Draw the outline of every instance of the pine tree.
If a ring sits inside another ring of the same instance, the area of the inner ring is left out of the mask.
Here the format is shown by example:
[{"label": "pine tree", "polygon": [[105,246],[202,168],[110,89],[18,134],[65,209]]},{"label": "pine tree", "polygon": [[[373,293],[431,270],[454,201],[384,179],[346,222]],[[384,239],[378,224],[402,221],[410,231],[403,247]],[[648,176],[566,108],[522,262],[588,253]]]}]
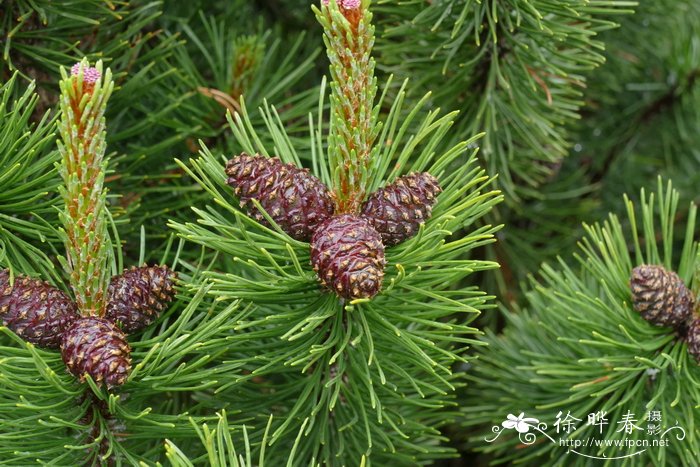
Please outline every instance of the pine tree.
[{"label": "pine tree", "polygon": [[[608,465],[696,465],[700,451],[698,423],[700,335],[696,210],[700,7],[693,1],[548,0],[380,0],[190,1],[14,0],[0,3],[0,415],[0,463],[11,465],[441,465],[590,465],[594,461],[548,441],[535,427],[553,437],[557,412],[582,419],[566,440],[645,440],[647,431],[618,432],[616,422],[632,413],[639,427],[655,424],[667,431],[670,444],[633,455],[625,447],[575,449]],[[586,422],[592,412],[609,421],[602,431]]]}]

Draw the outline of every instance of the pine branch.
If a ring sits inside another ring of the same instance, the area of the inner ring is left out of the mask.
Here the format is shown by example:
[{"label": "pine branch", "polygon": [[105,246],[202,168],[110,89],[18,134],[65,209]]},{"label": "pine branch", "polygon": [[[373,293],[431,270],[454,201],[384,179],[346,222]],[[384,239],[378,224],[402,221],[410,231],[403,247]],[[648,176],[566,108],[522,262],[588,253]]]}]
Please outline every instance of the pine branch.
[{"label": "pine branch", "polygon": [[[4,415],[0,421],[0,429],[10,442],[0,444],[0,455],[4,461],[19,464],[30,462],[40,459],[68,465],[80,465],[92,461],[99,463],[111,461],[135,464],[164,458],[163,438],[168,438],[197,456],[205,451],[197,437],[197,430],[194,426],[217,419],[208,408],[218,404],[214,389],[227,382],[230,375],[245,364],[238,361],[221,362],[219,358],[228,348],[232,331],[242,311],[237,303],[217,304],[205,299],[207,287],[203,287],[195,296],[181,296],[160,319],[158,324],[147,329],[139,340],[132,342],[135,365],[128,382],[116,393],[97,386],[89,377],[86,385],[80,385],[65,369],[65,365],[58,353],[35,348],[5,328],[1,328],[3,339],[0,349],[0,402]],[[29,384],[37,390],[30,393],[25,392]],[[253,430],[257,440],[260,434]]]},{"label": "pine branch", "polygon": [[555,177],[536,190],[527,190],[528,202],[505,209],[494,210],[492,222],[502,223],[510,227],[499,232],[498,242],[486,250],[486,256],[501,264],[500,273],[485,275],[484,289],[497,290],[502,294],[500,298],[505,303],[519,303],[521,295],[519,289],[513,286],[528,280],[528,276],[535,275],[543,262],[555,261],[557,257],[569,258],[575,250],[578,240],[583,233],[582,222],[593,222],[605,213],[599,194],[602,184],[591,183],[589,171],[573,158],[565,160]]},{"label": "pine branch", "polygon": [[[500,461],[515,460],[526,462],[566,462],[572,465],[588,465],[589,459],[572,455],[555,443],[536,443],[516,453],[513,447],[521,443],[517,436],[507,435],[489,445],[483,436],[492,437],[491,425],[498,425],[508,413],[523,412],[550,424],[560,409],[583,420],[571,435],[561,432],[554,436],[575,439],[590,437],[608,440],[645,439],[645,430],[626,434],[615,423],[629,410],[643,423],[650,410],[662,411],[664,429],[677,423],[686,431],[687,437],[660,450],[649,449],[639,453],[639,462],[692,465],[699,443],[693,412],[700,393],[700,367],[689,353],[682,338],[672,328],[653,326],[632,307],[630,276],[633,267],[642,264],[657,264],[676,271],[688,285],[696,270],[698,244],[694,239],[697,207],[691,204],[686,225],[675,220],[679,207],[679,193],[659,180],[656,194],[641,193],[641,206],[637,207],[626,198],[627,220],[623,221],[612,215],[604,223],[585,227],[587,234],[581,243],[576,266],[570,267],[563,262],[543,266],[541,282],[533,281],[527,294],[528,309],[505,313],[508,323],[502,336],[488,335],[483,340],[490,345],[480,351],[473,369],[467,376],[470,382],[463,407],[464,424],[480,429],[470,437],[470,444],[475,450],[495,454]],[[597,447],[592,444],[578,451],[588,455],[608,458],[630,453],[624,449]],[[606,412],[610,424],[601,435],[595,426],[585,424],[587,413]],[[679,228],[685,234],[679,243],[673,233]]]},{"label": "pine branch", "polygon": [[[134,254],[129,245],[137,245],[140,225],[144,225],[149,239],[164,244],[169,236],[161,228],[168,219],[187,219],[190,206],[203,204],[205,195],[173,161],[173,153],[188,154],[195,151],[198,139],[226,153],[238,153],[240,148],[233,139],[226,136],[226,112],[239,109],[244,95],[247,102],[259,107],[268,97],[279,104],[279,114],[287,121],[292,140],[305,141],[294,135],[306,132],[306,115],[316,104],[316,90],[297,92],[298,84],[312,69],[318,50],[310,49],[307,37],[302,33],[288,38],[259,24],[242,30],[242,19],[236,16],[227,20],[202,15],[186,24],[174,24],[173,31],[182,28],[181,34],[164,34],[164,41],[174,46],[164,53],[160,46],[144,54],[154,59],[126,81],[113,97],[108,114],[110,124],[109,145],[120,153],[113,158],[115,173],[110,185],[121,196],[115,216],[129,216],[131,231],[122,230],[127,254]],[[258,128],[264,128],[264,120],[256,117],[252,124]]]},{"label": "pine branch", "polygon": [[[640,127],[650,125],[653,119],[668,112],[672,111],[673,106],[679,104],[685,96],[692,95],[696,81],[700,75],[700,69],[694,69],[689,72],[687,77],[672,87],[665,93],[649,104],[648,107],[639,114],[630,125],[630,128],[638,129]],[[636,136],[636,132],[633,134],[629,134],[624,138],[618,140],[613,147],[610,148],[592,178],[593,183],[600,182],[611,170],[614,167],[616,159],[619,158],[632,139]]]},{"label": "pine branch", "polygon": [[373,158],[372,148],[379,131],[377,120],[378,109],[374,105],[377,89],[374,73],[375,64],[371,54],[374,43],[374,29],[368,1],[343,0],[338,3],[334,1],[325,3],[321,10],[314,9],[318,20],[324,28],[324,40],[330,62],[331,81],[331,124],[328,139],[328,153],[338,213],[358,212],[362,202],[368,193],[367,186]]},{"label": "pine branch", "polygon": [[[246,372],[218,388],[217,395],[257,419],[261,412],[285,415],[273,426],[271,455],[286,455],[301,423],[309,418],[309,433],[298,456],[335,462],[339,451],[344,459],[358,460],[372,445],[377,461],[401,458],[405,463],[454,455],[451,450],[441,445],[443,437],[434,427],[454,409],[451,393],[459,383],[449,368],[460,361],[476,330],[468,325],[480,310],[487,308],[490,297],[464,283],[472,272],[494,268],[494,263],[466,259],[472,250],[493,241],[494,226],[476,227],[475,223],[501,199],[498,193],[487,188],[491,180],[475,164],[474,152],[466,164],[459,162],[476,137],[438,154],[435,149],[451,129],[453,115],[439,116],[439,111],[427,111],[428,97],[406,113],[402,93],[394,103],[379,136],[370,186],[375,187],[404,173],[427,171],[440,177],[443,190],[431,216],[416,237],[387,250],[386,288],[370,301],[358,300],[343,304],[321,289],[309,264],[309,244],[292,239],[267,215],[267,228],[242,211],[221,175],[223,160],[204,147],[199,158],[181,166],[212,197],[212,205],[193,208],[200,221],[170,224],[186,242],[198,244],[220,256],[219,271],[203,271],[210,295],[226,303],[242,298],[251,304],[235,323],[237,334],[229,343],[230,359],[244,359]],[[323,89],[319,97],[319,117],[311,120],[308,147],[312,148],[311,156],[303,154],[287,136],[282,123],[270,107],[260,109],[266,120],[268,137],[276,142],[274,154],[258,136],[245,107],[230,119],[232,130],[242,148],[252,154],[275,155],[287,164],[310,158],[317,174],[325,181],[331,178],[327,159],[322,156]],[[419,451],[405,444],[405,436],[422,446]],[[462,239],[449,235],[463,229],[467,233]],[[390,433],[382,423],[392,426]]]},{"label": "pine branch", "polygon": [[595,38],[596,33],[615,27],[609,16],[628,12],[635,2],[621,1],[588,2],[575,0],[565,2],[531,1],[520,3],[489,1],[482,2],[450,0],[426,5],[422,0],[399,5],[389,1],[379,2],[385,40],[379,49],[387,70],[399,75],[419,76],[424,88],[438,82],[445,84],[434,90],[436,101],[447,108],[458,108],[462,111],[455,132],[455,139],[482,131],[487,133],[483,144],[483,153],[489,173],[499,173],[499,185],[507,192],[510,204],[517,204],[549,178],[552,171],[545,168],[566,156],[572,143],[568,126],[578,118],[587,72],[603,63],[603,43]]},{"label": "pine branch", "polygon": [[[243,445],[241,454],[236,449],[236,444],[233,439],[232,430],[228,424],[226,410],[218,414],[218,422],[215,428],[211,430],[205,423],[200,427],[195,425],[196,430],[203,447],[206,448],[207,455],[191,460],[171,440],[166,440],[166,454],[168,459],[173,467],[192,467],[197,464],[206,462],[206,465],[218,467],[230,466],[235,467],[242,467],[265,466],[265,446],[268,441],[268,433],[272,418],[270,418],[261,442],[260,455],[255,463],[251,455],[251,443],[245,425],[242,430]],[[292,464],[297,445],[295,444],[288,458],[288,465]],[[297,444],[302,436],[300,432]],[[193,426],[196,422],[191,419]]]},{"label": "pine branch", "polygon": [[89,67],[86,60],[74,66],[69,77],[62,69],[61,92],[61,117],[59,128],[62,140],[57,143],[62,156],[62,163],[59,170],[65,185],[60,191],[65,203],[65,209],[61,215],[66,252],[63,266],[69,276],[79,310],[86,316],[100,316],[104,314],[106,303],[106,293],[110,275],[107,267],[110,247],[105,216],[106,206],[106,192],[103,187],[107,162],[104,158],[106,148],[105,137],[105,108],[113,89],[110,69],[102,76],[102,63],[98,62],[95,68]]},{"label": "pine branch", "polygon": [[698,126],[700,90],[693,76],[700,63],[700,53],[691,46],[698,34],[700,11],[697,5],[672,2],[642,3],[635,15],[625,18],[619,31],[610,31],[602,37],[610,48],[606,56],[606,64],[591,76],[587,97],[589,109],[585,114],[579,129],[579,143],[574,154],[577,164],[587,167],[593,177],[600,180],[599,196],[606,210],[622,214],[618,201],[622,193],[634,193],[653,182],[659,175],[672,180],[683,201],[677,215],[679,220],[687,218],[686,203],[696,199],[698,148],[700,143],[698,132],[689,130]]},{"label": "pine branch", "polygon": [[18,99],[13,101],[19,86],[18,75],[14,74],[12,78],[0,88],[0,183],[3,187],[0,196],[0,265],[11,268],[13,272],[40,273],[43,277],[57,279],[57,273],[47,254],[56,254],[55,246],[59,241],[58,233],[52,224],[55,217],[55,209],[59,199],[49,193],[55,192],[60,180],[54,165],[59,160],[59,154],[53,147],[53,135],[55,120],[46,114],[36,125],[30,122],[39,98],[32,83]]}]

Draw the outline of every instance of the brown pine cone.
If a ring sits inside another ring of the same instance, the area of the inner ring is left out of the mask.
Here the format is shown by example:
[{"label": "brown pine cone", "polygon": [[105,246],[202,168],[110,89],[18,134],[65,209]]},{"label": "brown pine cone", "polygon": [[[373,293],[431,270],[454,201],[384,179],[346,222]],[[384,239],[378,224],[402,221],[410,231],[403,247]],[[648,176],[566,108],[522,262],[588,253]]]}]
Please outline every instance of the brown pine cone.
[{"label": "brown pine cone", "polygon": [[108,303],[106,309],[105,318],[119,325],[125,333],[131,333],[142,329],[151,324],[173,299],[175,294],[174,284],[177,274],[168,267],[164,266],[153,266],[133,267],[119,275],[112,277],[108,290]]},{"label": "brown pine cone", "polygon": [[687,344],[688,352],[694,357],[696,361],[700,364],[700,317],[697,317],[691,321],[686,330],[685,339]]},{"label": "brown pine cone", "polygon": [[676,273],[655,265],[643,265],[633,268],[630,283],[634,308],[646,320],[657,326],[679,327],[691,316],[694,304],[694,298],[691,292]]},{"label": "brown pine cone", "polygon": [[99,385],[104,383],[109,387],[121,385],[126,381],[131,369],[131,350],[125,335],[117,326],[107,319],[96,317],[81,317],[69,328],[65,331],[61,345],[62,358],[70,373],[83,382],[88,374]]},{"label": "brown pine cone", "polygon": [[17,276],[11,286],[9,282],[9,271],[0,269],[0,316],[3,325],[10,329],[26,341],[41,347],[52,348],[59,347],[64,330],[68,327],[78,318],[77,306],[65,293],[43,281],[25,276]]},{"label": "brown pine cone", "polygon": [[391,184],[371,194],[365,202],[362,208],[362,215],[367,218],[376,230],[381,234],[383,242],[386,246],[392,246],[402,242],[415,235],[421,225],[431,216],[433,207],[437,200],[437,196],[442,190],[437,179],[426,171],[422,173],[414,173],[399,178]]},{"label": "brown pine cone", "polygon": [[311,262],[322,285],[336,292],[338,296],[348,299],[371,298],[380,291],[385,267],[384,247],[379,234],[366,219],[349,214],[343,214],[332,218],[321,224],[313,236],[311,243]]},{"label": "brown pine cone", "polygon": [[283,164],[278,158],[269,158],[259,155],[253,156],[243,153],[228,162],[226,167],[227,183],[234,188],[234,193],[240,200],[240,205],[261,224],[269,225],[251,200],[256,199],[274,221],[291,237],[301,241],[308,241],[319,224],[333,215],[335,207],[330,192],[326,186],[306,169],[300,169],[291,164]]}]

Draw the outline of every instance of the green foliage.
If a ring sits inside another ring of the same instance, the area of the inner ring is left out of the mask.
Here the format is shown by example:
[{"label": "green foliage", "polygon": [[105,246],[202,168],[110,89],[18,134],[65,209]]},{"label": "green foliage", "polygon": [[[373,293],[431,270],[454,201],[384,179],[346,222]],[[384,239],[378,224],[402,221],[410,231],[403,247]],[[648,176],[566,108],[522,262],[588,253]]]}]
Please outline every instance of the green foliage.
[{"label": "green foliage", "polygon": [[56,276],[54,269],[44,250],[53,250],[58,238],[55,226],[55,208],[59,199],[54,195],[60,180],[54,165],[60,158],[53,144],[55,121],[48,115],[44,115],[38,123],[31,123],[31,117],[39,98],[32,83],[17,100],[13,100],[18,84],[18,77],[15,73],[12,78],[0,87],[0,187],[0,266],[29,273],[40,273],[46,277]]},{"label": "green foliage", "polygon": [[378,2],[384,16],[384,43],[379,47],[385,67],[398,75],[417,76],[420,84],[434,92],[434,99],[445,107],[461,109],[456,134],[486,133],[482,153],[490,173],[499,173],[499,186],[503,188],[511,204],[523,196],[531,196],[552,172],[550,165],[566,156],[571,143],[568,125],[578,118],[588,71],[603,63],[603,43],[594,38],[598,32],[615,27],[609,16],[624,12],[637,2],[610,0],[597,1],[573,0],[558,2],[532,0],[520,2],[453,0],[434,2],[427,6],[421,1],[402,2],[400,6],[387,0]]},{"label": "green foliage", "polygon": [[[372,183],[377,186],[410,171],[427,171],[439,177],[444,190],[431,217],[417,237],[387,250],[387,264],[384,289],[374,300],[361,299],[344,303],[321,289],[309,264],[309,245],[292,239],[276,226],[265,228],[241,211],[222,175],[224,159],[203,148],[199,158],[181,166],[208,192],[214,204],[196,209],[198,223],[170,223],[182,238],[217,253],[222,271],[206,270],[202,273],[214,298],[226,302],[241,298],[250,303],[245,314],[235,325],[238,333],[231,337],[226,360],[241,359],[250,373],[239,376],[220,388],[218,398],[257,418],[263,413],[283,415],[273,422],[270,454],[289,451],[302,424],[306,424],[304,443],[299,446],[298,462],[355,463],[370,452],[375,463],[399,460],[407,463],[452,455],[436,428],[446,422],[455,409],[452,392],[458,384],[450,367],[461,360],[476,331],[468,325],[491,298],[470,285],[460,285],[471,273],[495,267],[494,263],[466,258],[472,250],[491,241],[496,228],[473,226],[501,198],[496,191],[486,191],[490,180],[475,164],[474,151],[466,164],[459,161],[474,139],[437,154],[434,149],[452,126],[452,115],[438,117],[438,111],[424,112],[425,99],[402,122],[404,94],[401,90],[379,137],[378,160]],[[245,152],[279,156],[282,161],[298,164],[304,159],[311,159],[314,172],[327,183],[331,176],[322,144],[322,92],[318,118],[311,120],[311,156],[298,153],[269,107],[261,109],[275,144],[274,154],[257,137],[244,106],[231,122],[233,132]],[[411,135],[413,124],[421,130]]]},{"label": "green foliage", "polygon": [[[108,147],[112,155],[109,170],[114,173],[108,177],[113,196],[112,210],[121,226],[132,229],[121,233],[127,240],[138,241],[140,225],[147,225],[149,237],[158,237],[164,246],[167,238],[159,229],[170,218],[198,203],[197,192],[173,162],[174,156],[195,152],[199,138],[228,152],[238,151],[224,136],[226,105],[241,96],[230,97],[229,91],[245,92],[248,102],[258,107],[265,98],[273,99],[290,122],[297,122],[303,132],[306,116],[315,104],[315,90],[298,94],[296,84],[309,73],[318,54],[317,45],[310,45],[305,34],[284,35],[257,20],[252,25],[248,18],[260,14],[245,1],[227,2],[226,7],[188,2],[184,9],[180,3],[155,1],[113,2],[82,0],[75,1],[14,1],[0,21],[5,57],[0,73],[9,78],[11,70],[17,69],[24,77],[38,81],[40,99],[35,114],[41,114],[58,102],[57,86],[59,66],[68,67],[85,57],[92,62],[100,58],[114,72],[115,88],[107,114],[109,124]],[[248,89],[232,89],[242,77],[236,74],[236,59],[246,55],[246,48],[239,48],[243,41],[254,41],[258,46],[254,53],[260,55],[258,66],[241,70]],[[206,17],[198,8],[212,15]]]},{"label": "green foliage", "polygon": [[[156,86],[145,86],[145,90],[133,85],[126,94],[133,98],[136,91],[138,99],[136,103],[130,102],[128,117],[140,120],[143,127],[156,125],[161,127],[158,132],[159,138],[170,139],[179,134],[188,146],[176,148],[194,152],[197,140],[202,139],[211,145],[233,150],[224,133],[226,126],[226,111],[240,111],[240,100],[243,95],[249,103],[258,106],[266,99],[274,101],[291,121],[301,119],[302,125],[306,115],[313,107],[315,100],[311,92],[289,95],[289,90],[308,74],[319,51],[307,47],[305,34],[286,37],[264,27],[260,21],[242,30],[240,18],[226,22],[202,14],[188,23],[178,24],[178,28],[171,38],[180,37],[184,39],[167,60],[160,60],[152,74],[163,81]],[[143,153],[134,166],[128,166],[129,172],[148,173],[149,165],[155,157],[167,157],[167,162],[172,162],[172,154],[166,151],[164,155]],[[168,108],[167,118],[153,111]],[[128,139],[139,132],[131,132],[121,137]],[[154,87],[157,93],[150,92]]]},{"label": "green foliage", "polygon": [[[203,202],[203,194],[173,161],[174,156],[186,157],[195,152],[199,139],[227,154],[241,151],[226,134],[226,111],[238,111],[243,94],[249,103],[259,107],[268,98],[279,104],[279,112],[290,124],[290,133],[306,131],[306,114],[316,106],[315,91],[296,92],[297,84],[309,74],[319,51],[308,46],[306,35],[283,36],[258,22],[251,27],[243,26],[244,21],[238,15],[224,21],[201,14],[186,24],[174,23],[173,28],[161,41],[174,45],[163,55],[162,46],[153,47],[154,60],[129,78],[116,92],[108,114],[110,129],[108,140],[111,148],[119,153],[114,159],[116,175],[115,188],[122,196],[119,204],[126,211],[134,226],[147,225],[149,235],[165,243],[167,236],[161,228],[168,218],[186,218],[189,214],[189,207]],[[264,120],[258,119],[252,123],[258,128],[264,128]],[[133,240],[140,234],[135,228],[128,237]]]},{"label": "green foliage", "polygon": [[492,255],[502,266],[504,278],[494,277],[501,282],[498,288],[506,300],[519,295],[508,284],[525,279],[526,274],[536,271],[539,263],[553,259],[558,254],[571,259],[581,222],[592,222],[609,212],[624,214],[620,199],[625,192],[633,196],[641,189],[653,185],[659,173],[673,181],[683,200],[678,214],[682,216],[688,201],[695,200],[698,132],[690,129],[699,127],[697,81],[692,78],[700,60],[700,50],[695,44],[700,33],[700,9],[692,2],[643,2],[633,15],[619,16],[621,27],[604,32],[596,37],[606,44],[605,62],[601,67],[586,73],[587,81],[580,121],[572,129],[572,151],[555,175],[525,201],[498,211],[497,222],[513,227],[505,230]]},{"label": "green foliage", "polygon": [[[693,281],[698,259],[698,244],[694,239],[697,206],[691,205],[686,219],[676,219],[680,194],[659,180],[657,194],[641,194],[641,209],[626,198],[627,219],[623,221],[613,214],[605,223],[586,226],[587,237],[580,243],[579,267],[569,267],[562,260],[558,267],[544,266],[541,281],[533,283],[527,297],[527,309],[506,314],[507,324],[502,337],[488,333],[475,364],[467,376],[470,383],[462,410],[466,425],[484,427],[470,438],[474,449],[495,455],[498,459],[553,465],[589,465],[590,459],[573,455],[564,447],[546,440],[523,449],[515,449],[521,442],[516,433],[503,436],[490,445],[483,438],[492,438],[491,425],[500,426],[506,415],[523,412],[542,421],[552,421],[559,410],[584,420],[570,438],[645,439],[645,431],[621,432],[615,422],[630,410],[642,426],[650,410],[661,410],[665,430],[676,423],[686,431],[685,440],[672,439],[668,447],[648,449],[636,457],[615,461],[615,465],[693,465],[700,450],[700,429],[696,410],[700,397],[700,366],[686,350],[686,344],[669,328],[655,327],[645,320],[632,308],[629,281],[632,268],[641,264],[659,264],[676,271],[688,285]],[[603,410],[611,422],[600,436],[594,426],[584,425],[587,414]],[[591,448],[578,449],[587,455],[611,458],[631,453],[627,448]],[[683,234],[679,241],[675,232]]]},{"label": "green foliage", "polygon": [[[325,10],[317,0],[207,1],[11,0],[0,3],[0,268],[41,278],[66,291],[70,282],[60,267],[60,154],[56,148],[60,69],[81,60],[102,60],[114,73],[114,90],[106,113],[109,261],[102,274],[117,274],[127,265],[167,262],[180,273],[178,298],[151,327],[129,337],[135,369],[125,385],[111,393],[70,377],[58,353],[35,348],[0,326],[0,464],[109,465],[426,465],[461,454],[464,465],[475,464],[473,447],[488,461],[548,465],[591,464],[546,441],[524,448],[511,431],[489,445],[490,427],[522,411],[549,423],[560,409],[578,416],[605,409],[611,421],[630,409],[640,420],[652,406],[686,430],[687,438],[625,462],[629,465],[695,465],[700,448],[697,415],[700,394],[698,369],[675,334],[644,322],[630,307],[629,269],[643,261],[673,267],[698,293],[695,214],[698,153],[700,7],[690,1],[565,0],[413,0],[368,2],[376,22],[376,39],[368,21],[359,42],[349,41],[339,8],[325,20],[332,82],[324,81],[323,30],[312,10]],[[414,239],[388,249],[385,288],[374,299],[345,302],[322,290],[309,263],[309,245],[290,238],[275,225],[263,227],[241,211],[223,172],[224,161],[243,151],[271,156],[308,168],[330,186],[338,186],[349,140],[370,142],[369,162],[359,174],[367,194],[412,171],[430,171],[443,185],[433,216]],[[351,125],[336,111],[350,102],[345,88],[359,83],[357,113],[368,126]],[[660,186],[654,198],[634,194],[653,185],[661,172],[679,191]],[[499,293],[505,312],[476,314],[495,305],[483,290]],[[606,223],[581,228],[607,211],[613,214]],[[354,59],[350,77],[339,66],[343,57]],[[584,229],[588,233],[577,255],[570,254]],[[365,53],[350,58],[348,50],[360,44]],[[531,274],[530,286],[521,292],[516,285]],[[482,339],[476,323],[490,327]],[[612,426],[605,438],[621,439]],[[470,438],[462,446],[447,438]],[[561,254],[555,265],[538,266]],[[509,202],[500,204],[502,188]]]},{"label": "green foliage", "polygon": [[[204,465],[216,467],[230,466],[235,467],[252,467],[256,465],[261,467],[265,466],[265,447],[272,418],[270,418],[261,442],[260,453],[256,463],[252,460],[250,439],[244,425],[242,430],[243,442],[243,451],[239,454],[236,449],[236,445],[232,436],[232,431],[228,425],[226,412],[222,411],[218,415],[218,422],[215,429],[210,429],[206,423],[199,427],[195,425],[199,438],[206,449],[206,456],[202,456],[194,461],[190,460],[173,442],[166,440],[167,457],[173,467],[192,467],[196,465]],[[287,459],[287,465],[292,465],[294,461],[294,454],[301,439],[301,433]],[[191,424],[195,424],[194,420],[190,420]]]},{"label": "green foliage", "polygon": [[610,50],[605,54],[607,63],[596,74],[591,74],[590,88],[586,95],[589,104],[580,129],[580,145],[576,147],[575,159],[591,166],[593,180],[603,182],[601,194],[609,210],[616,210],[617,200],[625,193],[636,193],[643,187],[651,185],[659,174],[672,179],[683,197],[689,201],[695,199],[700,143],[700,78],[700,48],[697,43],[700,32],[700,6],[695,2],[660,1],[656,2],[642,2],[636,14],[622,19],[620,30],[610,31],[603,36]]},{"label": "green foliage", "polygon": [[453,0],[430,2],[419,0],[400,2],[381,0],[377,4],[379,69],[400,76],[412,76],[422,89],[430,90],[436,105],[460,111],[449,142],[484,131],[481,162],[491,174],[498,175],[498,186],[506,195],[506,203],[487,217],[488,222],[515,226],[501,234],[506,242],[489,247],[486,256],[505,266],[499,273],[486,277],[484,285],[508,302],[517,298],[517,289],[513,287],[554,253],[571,250],[581,220],[591,220],[591,208],[601,204],[596,197],[600,185],[592,183],[578,160],[560,175],[562,165],[577,141],[576,128],[586,101],[587,81],[605,61],[605,43],[599,39],[601,33],[617,26],[613,20],[625,17],[637,3],[629,1],[495,1]]},{"label": "green foliage", "polygon": [[[0,71],[3,75],[16,69],[25,76],[39,81],[44,86],[51,87],[58,79],[60,66],[69,66],[86,56],[91,62],[104,57],[113,69],[122,71],[138,61],[140,53],[153,35],[143,33],[144,28],[160,15],[161,2],[128,2],[124,1],[108,2],[100,0],[82,0],[78,2],[71,0],[18,0],[8,2],[0,23],[0,30],[4,31],[3,64]],[[44,105],[56,103],[55,93],[53,97],[48,96]]]},{"label": "green foliage", "polygon": [[[63,465],[102,464],[111,456],[114,462],[136,466],[140,461],[151,462],[164,457],[163,438],[167,437],[197,456],[204,453],[204,448],[197,441],[197,429],[190,422],[197,424],[216,419],[206,408],[214,403],[216,397],[210,388],[222,385],[236,364],[211,363],[227,348],[230,334],[241,312],[237,302],[220,305],[205,299],[207,287],[203,285],[199,293],[191,296],[180,296],[155,325],[149,328],[139,337],[130,337],[134,367],[127,383],[116,393],[109,393],[93,384],[81,385],[67,372],[58,352],[41,350],[23,341],[4,327],[0,329],[10,339],[0,349],[0,406],[4,414],[0,421],[0,429],[6,442],[0,443],[0,458],[13,465],[25,465],[37,460]],[[187,273],[182,273],[187,280],[191,278]]]},{"label": "green foliage", "polygon": [[485,284],[486,290],[497,290],[501,292],[500,299],[506,303],[520,303],[522,297],[519,289],[515,285],[527,280],[527,275],[536,272],[542,263],[553,259],[558,256],[569,257],[574,250],[583,230],[580,223],[584,221],[594,221],[601,211],[601,200],[596,196],[601,184],[590,183],[587,171],[572,160],[567,159],[563,163],[555,177],[539,189],[538,193],[526,202],[507,209],[498,209],[493,216],[494,220],[510,227],[499,232],[497,236],[499,241],[491,246],[487,254],[501,266],[500,273],[487,278]]}]

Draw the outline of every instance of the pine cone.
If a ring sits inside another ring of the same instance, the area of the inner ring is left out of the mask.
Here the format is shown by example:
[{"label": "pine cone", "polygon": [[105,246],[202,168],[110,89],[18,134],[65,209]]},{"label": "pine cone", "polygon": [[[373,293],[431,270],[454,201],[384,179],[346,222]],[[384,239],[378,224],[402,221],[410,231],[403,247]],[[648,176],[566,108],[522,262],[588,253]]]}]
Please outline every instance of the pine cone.
[{"label": "pine cone", "polygon": [[696,317],[695,319],[691,321],[686,331],[685,338],[687,345],[688,351],[696,360],[700,365],[700,317]]},{"label": "pine cone", "polygon": [[124,334],[117,326],[107,319],[96,317],[82,317],[74,322],[72,326],[65,331],[61,345],[62,358],[69,371],[83,383],[87,374],[99,385],[103,382],[109,387],[121,385],[126,381],[131,369],[131,350]]},{"label": "pine cone", "polygon": [[311,243],[311,262],[323,286],[335,291],[339,296],[347,299],[370,298],[377,294],[381,288],[385,263],[384,248],[379,234],[366,219],[349,214],[342,214],[334,217],[321,224],[313,236]]},{"label": "pine cone", "polygon": [[383,242],[386,246],[393,246],[415,235],[420,227],[431,215],[433,207],[437,200],[436,196],[442,191],[436,178],[427,172],[415,173],[398,178],[395,182],[371,194],[364,204],[362,210],[362,215],[368,219],[376,230],[381,234]]},{"label": "pine cone", "polygon": [[9,271],[0,269],[0,315],[3,324],[25,340],[41,347],[54,348],[59,347],[64,330],[71,325],[78,316],[76,305],[65,293],[43,281],[25,276],[17,276],[12,286],[9,282]]},{"label": "pine cone", "polygon": [[166,266],[145,266],[126,270],[120,275],[112,277],[108,290],[108,301],[105,318],[119,325],[125,333],[131,333],[144,328],[153,322],[172,300],[175,294],[174,284],[177,274]]},{"label": "pine cone", "polygon": [[688,320],[691,315],[694,303],[694,299],[691,292],[675,272],[669,271],[660,266],[650,265],[641,265],[633,269],[630,283],[634,308],[645,319],[655,325],[660,326],[678,327]]},{"label": "pine cone", "polygon": [[243,153],[229,161],[226,167],[227,183],[234,188],[234,194],[239,197],[241,206],[259,222],[268,225],[267,221],[251,201],[256,199],[275,222],[291,237],[301,241],[308,241],[319,224],[334,214],[334,204],[329,190],[319,179],[309,173],[308,169],[300,169],[291,164],[283,164],[278,158],[268,158],[260,155],[252,156]]}]

